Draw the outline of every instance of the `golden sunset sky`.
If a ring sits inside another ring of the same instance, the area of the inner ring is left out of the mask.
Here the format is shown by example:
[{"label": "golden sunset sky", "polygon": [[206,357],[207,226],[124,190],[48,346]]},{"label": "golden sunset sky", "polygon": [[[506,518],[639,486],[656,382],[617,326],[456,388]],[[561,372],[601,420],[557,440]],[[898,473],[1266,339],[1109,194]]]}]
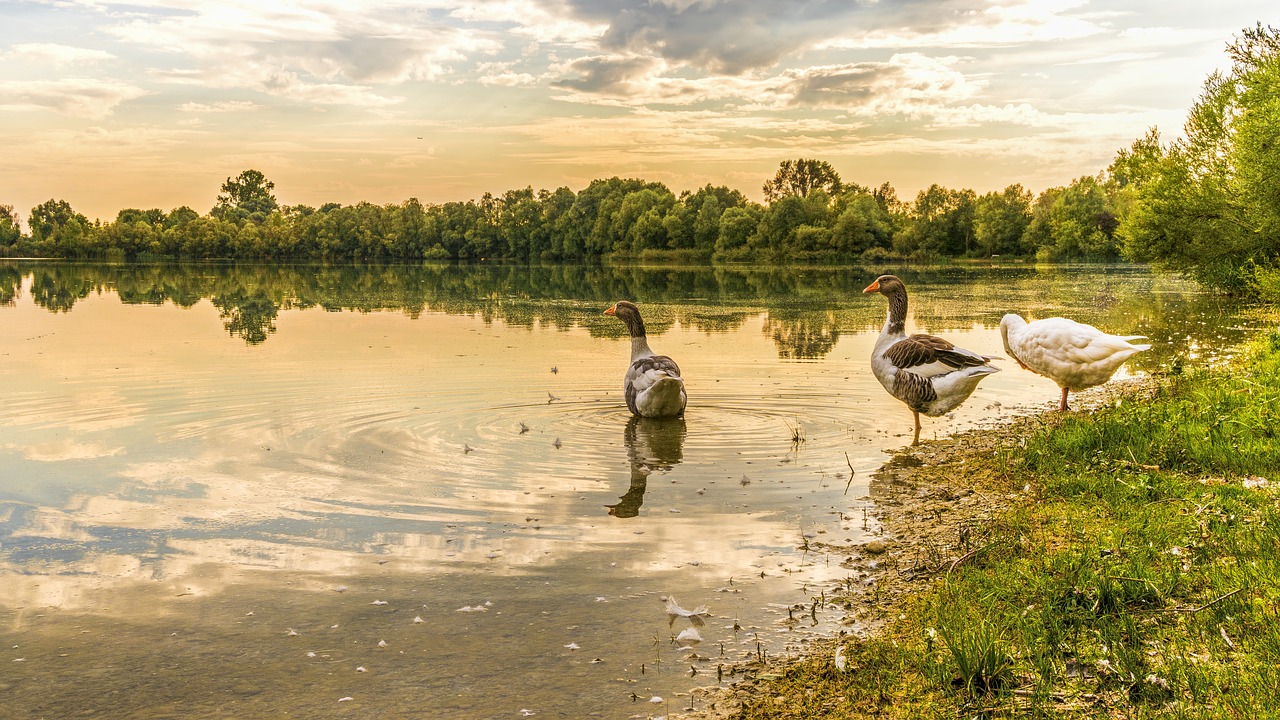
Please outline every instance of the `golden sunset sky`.
[{"label": "golden sunset sky", "polygon": [[1280,21],[1271,1],[1044,0],[455,0],[347,2],[336,0],[131,0],[0,0],[0,204],[11,204],[25,221],[31,207],[53,197],[94,219],[110,220],[119,209],[190,206],[207,213],[223,181],[250,167],[267,175],[281,204],[448,202],[524,187],[582,189],[591,180],[615,175],[663,182],[677,193],[709,183],[737,188],[756,200],[781,160],[804,157],[826,160],[848,181],[874,186],[888,180],[906,201],[931,183],[986,192],[1017,182],[1036,192],[1103,170],[1118,151],[1156,125],[1166,140],[1176,136],[1207,75],[1230,64],[1223,49],[1243,28]]}]

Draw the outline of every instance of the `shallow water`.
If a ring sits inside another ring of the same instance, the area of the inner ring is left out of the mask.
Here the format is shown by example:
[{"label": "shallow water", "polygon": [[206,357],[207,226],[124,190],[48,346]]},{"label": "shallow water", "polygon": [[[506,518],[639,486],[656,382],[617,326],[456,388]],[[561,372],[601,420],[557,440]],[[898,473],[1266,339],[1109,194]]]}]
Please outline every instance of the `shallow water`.
[{"label": "shallow water", "polygon": [[[862,519],[870,473],[910,439],[911,414],[877,385],[866,362],[886,311],[882,296],[860,294],[879,270],[381,267],[135,266],[0,261],[0,643],[0,688],[21,717],[522,717],[640,717],[665,715],[699,703],[686,694],[745,657],[797,653],[808,636],[837,628],[844,612],[812,601],[847,578],[838,558],[807,549],[812,542],[857,543],[877,531]],[[1122,370],[1139,374],[1202,360],[1243,337],[1247,314],[1178,280],[1131,268],[1010,266],[901,273],[912,294],[910,331],[935,332],[978,352],[1001,354],[997,321],[1008,310],[1039,318],[1059,313],[1122,334],[1147,334],[1157,346]],[[621,323],[600,313],[620,297],[639,301],[654,348],[680,361],[691,399],[682,421],[631,421],[619,387],[629,348]],[[924,437],[947,434],[1057,405],[1057,387],[1006,362],[951,418],[924,419]],[[673,641],[691,622],[663,610],[666,596],[710,610],[693,652]]]}]

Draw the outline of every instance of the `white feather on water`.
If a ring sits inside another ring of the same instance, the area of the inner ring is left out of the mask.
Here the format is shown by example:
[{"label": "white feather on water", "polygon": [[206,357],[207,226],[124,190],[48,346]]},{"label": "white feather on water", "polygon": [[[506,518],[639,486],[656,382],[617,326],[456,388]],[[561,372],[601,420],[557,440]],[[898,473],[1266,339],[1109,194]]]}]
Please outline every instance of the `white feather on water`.
[{"label": "white feather on water", "polygon": [[669,625],[674,622],[676,617],[687,617],[694,626],[700,627],[705,624],[704,616],[710,616],[709,610],[705,605],[699,606],[692,610],[687,610],[681,607],[673,596],[667,596],[665,600],[666,611],[669,616]]}]

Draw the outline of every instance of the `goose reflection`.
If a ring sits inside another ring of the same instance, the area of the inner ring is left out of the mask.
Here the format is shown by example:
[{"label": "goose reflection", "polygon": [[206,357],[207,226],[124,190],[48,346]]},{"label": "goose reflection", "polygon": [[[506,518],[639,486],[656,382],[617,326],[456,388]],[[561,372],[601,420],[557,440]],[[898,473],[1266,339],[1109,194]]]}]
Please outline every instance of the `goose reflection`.
[{"label": "goose reflection", "polygon": [[668,470],[681,462],[683,457],[683,442],[687,432],[684,417],[664,418],[649,418],[633,416],[624,428],[624,444],[626,448],[630,467],[630,486],[617,504],[607,505],[609,515],[621,518],[636,517],[642,504],[648,477],[652,472]]}]

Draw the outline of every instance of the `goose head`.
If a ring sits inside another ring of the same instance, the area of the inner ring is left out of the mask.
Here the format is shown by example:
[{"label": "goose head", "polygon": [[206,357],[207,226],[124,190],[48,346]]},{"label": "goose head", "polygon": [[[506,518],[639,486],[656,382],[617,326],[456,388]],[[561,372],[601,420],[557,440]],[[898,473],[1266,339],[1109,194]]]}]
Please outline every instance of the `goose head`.
[{"label": "goose head", "polygon": [[881,275],[862,291],[866,293],[878,292],[887,298],[889,311],[884,333],[899,333],[903,331],[907,314],[907,293],[904,283],[897,277],[893,275]]},{"label": "goose head", "polygon": [[1027,324],[1026,320],[1019,315],[1014,313],[1008,313],[1003,316],[999,324],[1002,332],[1006,334],[1009,328],[1025,326]]},{"label": "goose head", "polygon": [[1019,315],[1014,313],[1008,313],[1003,316],[999,324],[1000,333],[1006,350],[1010,355],[1015,355],[1009,345],[1009,333],[1011,329],[1024,327],[1028,324],[1025,319]]},{"label": "goose head", "polygon": [[888,297],[898,293],[905,294],[905,285],[899,278],[893,275],[883,275],[879,277],[863,290],[863,293],[867,293],[878,292]]},{"label": "goose head", "polygon": [[629,301],[622,300],[616,302],[613,306],[605,310],[603,314],[616,317],[627,326],[632,337],[644,337],[646,333],[643,321],[637,306]]}]

